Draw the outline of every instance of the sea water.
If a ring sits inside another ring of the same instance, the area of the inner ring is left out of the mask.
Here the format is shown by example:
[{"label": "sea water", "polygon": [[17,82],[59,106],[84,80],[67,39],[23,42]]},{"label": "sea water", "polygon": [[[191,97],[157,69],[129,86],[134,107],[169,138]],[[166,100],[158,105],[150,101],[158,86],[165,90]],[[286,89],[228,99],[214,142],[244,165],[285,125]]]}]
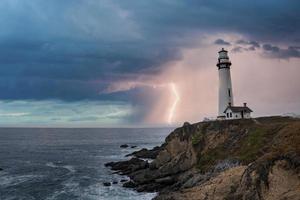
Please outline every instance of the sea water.
[{"label": "sea water", "polygon": [[[108,168],[104,167],[105,162],[124,160],[126,154],[142,148],[150,148],[162,144],[165,138],[172,129],[167,128],[87,128],[0,128],[0,166],[3,170],[0,173],[0,200],[73,200],[77,199],[84,200],[145,200],[152,199],[156,193],[138,193],[131,189],[123,188],[119,180],[128,178],[113,173]],[[121,144],[137,145],[137,148],[120,148]],[[103,186],[103,182],[112,182],[117,181],[119,183],[108,187]]]}]

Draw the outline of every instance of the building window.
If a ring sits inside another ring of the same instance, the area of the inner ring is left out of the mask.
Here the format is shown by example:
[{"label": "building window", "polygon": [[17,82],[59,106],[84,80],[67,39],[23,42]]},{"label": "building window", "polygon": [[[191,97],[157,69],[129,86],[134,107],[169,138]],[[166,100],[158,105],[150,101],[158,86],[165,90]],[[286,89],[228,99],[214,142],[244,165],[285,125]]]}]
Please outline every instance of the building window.
[{"label": "building window", "polygon": [[236,119],[238,116],[239,115],[236,115]]},{"label": "building window", "polygon": [[228,89],[228,94],[230,98],[231,96],[231,91],[232,90]]},{"label": "building window", "polygon": [[230,118],[232,118],[232,113],[230,113]]},{"label": "building window", "polygon": [[229,118],[229,113],[227,113],[227,118]]}]

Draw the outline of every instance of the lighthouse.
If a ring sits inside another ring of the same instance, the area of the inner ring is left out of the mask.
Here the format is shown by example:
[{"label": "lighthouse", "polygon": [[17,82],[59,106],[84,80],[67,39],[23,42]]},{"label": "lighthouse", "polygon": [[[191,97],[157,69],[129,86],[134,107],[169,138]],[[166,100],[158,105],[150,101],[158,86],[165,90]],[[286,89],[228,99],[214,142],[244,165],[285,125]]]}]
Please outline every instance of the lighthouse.
[{"label": "lighthouse", "polygon": [[219,110],[218,114],[218,118],[224,118],[225,116],[224,112],[228,105],[234,106],[233,97],[233,92],[232,87],[230,70],[231,62],[228,56],[228,52],[223,48],[217,53],[219,53],[218,62],[217,64],[219,76],[219,105],[218,110]]},{"label": "lighthouse", "polygon": [[217,53],[219,54],[218,59],[217,68],[218,66],[219,80],[219,96],[218,119],[238,119],[251,118],[251,112],[253,112],[247,105],[245,102],[243,106],[234,106],[233,95],[230,70],[231,62],[228,56],[228,52],[223,48]]}]

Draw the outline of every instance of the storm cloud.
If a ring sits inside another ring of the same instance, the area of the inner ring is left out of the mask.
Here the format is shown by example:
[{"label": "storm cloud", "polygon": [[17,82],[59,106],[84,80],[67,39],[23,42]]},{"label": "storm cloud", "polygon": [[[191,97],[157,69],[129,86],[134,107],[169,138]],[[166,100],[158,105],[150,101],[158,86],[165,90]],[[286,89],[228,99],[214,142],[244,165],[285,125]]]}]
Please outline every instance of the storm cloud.
[{"label": "storm cloud", "polygon": [[[180,55],[179,49],[195,45],[191,38],[192,34],[229,31],[244,34],[251,38],[275,42],[284,38],[290,42],[298,40],[300,34],[298,9],[300,5],[299,1],[254,1],[250,3],[246,1],[226,1],[222,3],[215,1],[112,1],[103,0],[49,1],[34,0],[28,1],[12,0],[5,0],[0,2],[1,18],[0,25],[2,29],[0,36],[0,75],[2,79],[2,98],[54,98],[69,99],[73,94],[75,99],[79,95],[88,98],[95,98],[96,94],[92,95],[86,90],[89,83],[75,80],[102,80],[98,85],[100,89],[107,83],[125,74],[152,73],[157,73],[162,65],[169,61],[179,59]],[[293,47],[279,54],[289,55],[297,52]],[[21,87],[19,83],[24,79],[30,80],[30,84],[26,84]],[[31,96],[26,92],[22,92],[20,88],[25,87],[32,91]],[[215,43],[226,45],[230,43],[219,39]],[[74,80],[72,86],[65,84],[66,80]],[[71,91],[69,97],[58,91]],[[258,47],[257,43],[249,42],[254,47]],[[13,89],[18,95],[11,95]],[[71,92],[77,88],[78,94]],[[4,82],[4,78],[9,80]]]},{"label": "storm cloud", "polygon": [[228,42],[222,39],[218,39],[216,40],[215,40],[214,44],[226,46],[230,46],[231,45],[230,42]]},{"label": "storm cloud", "polygon": [[236,42],[238,45],[233,47],[231,50],[231,52],[236,53],[240,53],[244,51],[254,51],[258,49],[262,46],[262,51],[263,55],[269,58],[282,59],[299,58],[300,56],[300,46],[293,46],[283,47],[283,48],[272,44],[266,43],[268,44],[259,44],[258,42],[254,41],[249,42],[241,40],[240,40]]},{"label": "storm cloud", "polygon": [[[50,1],[38,0],[25,1],[21,0],[1,0],[0,5],[0,87],[1,91],[0,96],[1,100],[16,100],[29,99],[40,100],[57,99],[67,101],[94,100],[135,102],[141,90],[133,90],[113,92],[109,94],[104,92],[112,83],[122,80],[133,80],[142,75],[154,76],[160,73],[167,63],[182,59],[182,49],[200,47],[208,35],[232,33],[242,35],[246,40],[240,40],[235,43],[238,47],[233,47],[236,52],[246,49],[253,51],[261,47],[271,57],[287,58],[299,56],[300,27],[300,2],[296,0],[282,1],[278,0],[254,1],[245,1],[226,0],[221,2],[217,0],[206,0],[202,1],[194,0],[181,1],[177,0],[143,0],[135,1],[113,0],[80,0],[68,1],[54,0]],[[215,44],[228,46],[234,43],[216,37]],[[275,45],[279,43],[289,46],[285,50]]]},{"label": "storm cloud", "polygon": [[299,47],[291,46],[287,47],[289,48],[282,48],[275,46],[274,46],[270,44],[264,44],[263,46],[263,50],[264,48],[266,54],[272,57],[285,59],[294,58],[299,58],[300,56],[300,45]]}]

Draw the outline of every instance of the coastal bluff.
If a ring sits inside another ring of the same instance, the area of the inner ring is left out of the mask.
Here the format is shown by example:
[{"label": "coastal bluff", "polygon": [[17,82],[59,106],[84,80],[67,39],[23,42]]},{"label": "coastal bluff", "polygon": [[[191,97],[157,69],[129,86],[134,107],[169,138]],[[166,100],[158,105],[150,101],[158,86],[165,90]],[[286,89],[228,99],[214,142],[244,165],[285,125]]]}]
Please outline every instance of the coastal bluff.
[{"label": "coastal bluff", "polygon": [[126,175],[131,179],[122,186],[133,188],[140,192],[159,192],[154,200],[279,200],[283,199],[296,200],[300,199],[300,119],[288,117],[275,116],[250,119],[215,121],[201,122],[193,124],[186,123],[169,134],[162,145],[151,150],[142,149],[129,155],[130,159],[126,161],[105,163],[105,165],[117,173]]}]

